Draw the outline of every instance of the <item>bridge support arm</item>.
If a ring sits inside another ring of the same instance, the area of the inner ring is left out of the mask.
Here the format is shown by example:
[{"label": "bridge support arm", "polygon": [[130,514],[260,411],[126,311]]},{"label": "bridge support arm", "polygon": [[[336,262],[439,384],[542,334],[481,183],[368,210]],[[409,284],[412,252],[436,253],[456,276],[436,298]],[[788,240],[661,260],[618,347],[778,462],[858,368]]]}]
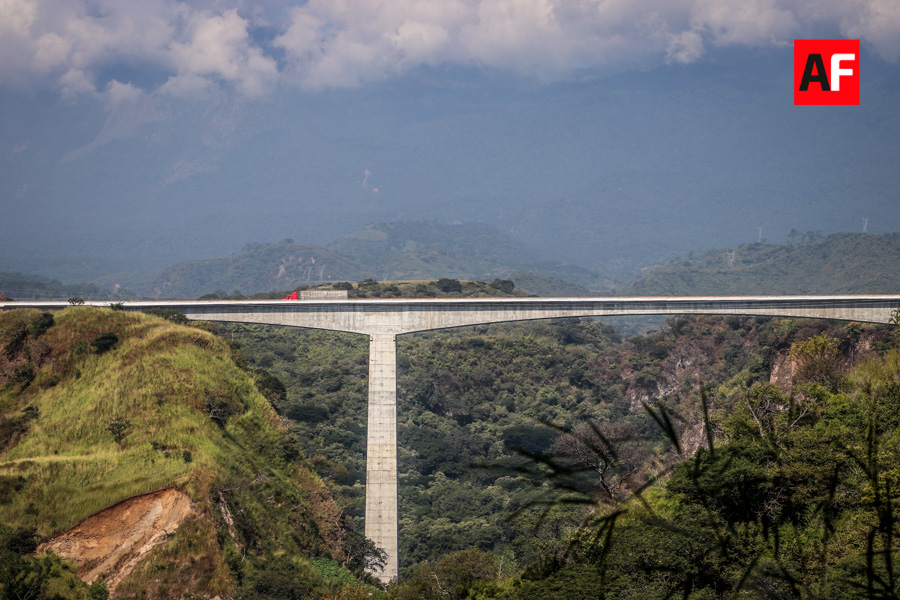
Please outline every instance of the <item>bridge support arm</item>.
[{"label": "bridge support arm", "polygon": [[365,535],[386,553],[386,563],[383,569],[372,573],[385,583],[398,576],[398,519],[397,430],[397,403],[396,336],[392,334],[376,334],[370,336],[368,406]]}]

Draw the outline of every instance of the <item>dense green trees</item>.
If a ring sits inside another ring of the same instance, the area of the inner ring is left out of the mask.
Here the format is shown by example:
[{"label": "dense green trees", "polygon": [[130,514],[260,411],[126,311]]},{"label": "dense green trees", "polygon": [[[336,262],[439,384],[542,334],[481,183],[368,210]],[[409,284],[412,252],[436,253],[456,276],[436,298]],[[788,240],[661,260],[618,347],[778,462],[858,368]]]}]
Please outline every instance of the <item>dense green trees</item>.
[{"label": "dense green trees", "polygon": [[0,523],[0,600],[107,600],[109,592],[106,586],[101,580],[89,586],[85,584],[76,577],[74,568],[52,553],[34,554],[38,546],[38,538],[34,530],[8,527]]},{"label": "dense green trees", "polygon": [[[671,320],[663,330],[625,340],[607,324],[573,320],[488,326],[402,337],[398,350],[401,532],[401,571],[405,582],[390,593],[402,597],[455,593],[424,585],[440,561],[459,552],[479,550],[494,559],[495,574],[466,588],[471,597],[522,598],[567,597],[662,598],[670,594],[692,598],[785,597],[828,597],[826,590],[867,583],[865,555],[848,558],[832,542],[849,523],[857,523],[847,547],[866,549],[869,532],[859,525],[878,518],[878,512],[859,512],[867,484],[852,456],[865,456],[867,422],[884,435],[891,435],[900,416],[880,403],[865,405],[866,394],[891,394],[885,382],[866,392],[845,369],[863,351],[882,354],[895,344],[888,329],[852,324],[739,318],[693,317]],[[320,474],[331,483],[352,526],[362,529],[367,340],[350,335],[238,325],[230,329],[250,361],[284,383],[286,393],[278,404]],[[703,428],[702,391],[708,396],[709,428]],[[657,421],[679,436],[676,448]]]},{"label": "dense green trees", "polygon": [[[599,515],[573,539],[572,550],[564,560],[552,562],[535,576],[523,575],[520,589],[503,597],[544,597],[645,598],[898,598],[897,502],[900,497],[895,483],[900,449],[896,418],[884,423],[885,416],[900,410],[900,351],[895,349],[842,376],[834,362],[828,380],[839,379],[839,390],[831,392],[820,386],[812,407],[799,418],[788,394],[760,383],[739,394],[723,425],[727,443],[700,449],[693,457],[675,467],[663,485]],[[816,336],[794,344],[794,354],[810,348],[832,347],[832,341]],[[767,406],[768,420],[760,418],[760,406]],[[801,379],[795,385],[802,388],[809,384]]]}]

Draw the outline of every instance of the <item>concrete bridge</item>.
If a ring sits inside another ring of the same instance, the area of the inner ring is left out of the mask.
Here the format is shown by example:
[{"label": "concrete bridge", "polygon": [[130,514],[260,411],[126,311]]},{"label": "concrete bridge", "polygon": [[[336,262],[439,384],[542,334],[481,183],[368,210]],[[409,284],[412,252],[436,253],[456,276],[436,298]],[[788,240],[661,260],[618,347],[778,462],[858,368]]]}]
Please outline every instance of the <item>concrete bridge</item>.
[{"label": "concrete bridge", "polygon": [[[859,295],[852,296],[614,297],[538,298],[403,299],[208,301],[139,301],[123,303],[126,311],[139,311],[154,308],[177,310],[192,320],[250,323],[323,329],[368,335],[370,340],[368,399],[366,502],[365,529],[367,536],[387,553],[387,565],[375,575],[386,582],[398,575],[398,510],[396,374],[396,336],[409,333],[489,323],[570,317],[709,314],[831,319],[878,323],[888,323],[900,305],[900,295]],[[0,302],[0,309],[31,307],[47,310],[67,307],[67,302]],[[97,306],[108,306],[109,302],[87,302]]]}]

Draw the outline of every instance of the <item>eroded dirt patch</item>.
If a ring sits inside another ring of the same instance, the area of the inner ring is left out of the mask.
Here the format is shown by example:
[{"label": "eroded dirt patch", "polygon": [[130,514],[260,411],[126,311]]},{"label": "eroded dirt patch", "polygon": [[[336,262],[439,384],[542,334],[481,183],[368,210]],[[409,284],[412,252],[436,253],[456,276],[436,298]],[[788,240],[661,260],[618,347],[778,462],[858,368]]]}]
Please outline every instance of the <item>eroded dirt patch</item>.
[{"label": "eroded dirt patch", "polygon": [[106,573],[105,582],[112,592],[128,575],[147,553],[176,531],[185,518],[194,513],[191,500],[185,493],[174,489],[165,489],[130,498],[89,517],[68,531],[54,538],[40,547],[39,551],[49,550],[82,566],[77,575],[89,584],[95,581],[102,573]]}]

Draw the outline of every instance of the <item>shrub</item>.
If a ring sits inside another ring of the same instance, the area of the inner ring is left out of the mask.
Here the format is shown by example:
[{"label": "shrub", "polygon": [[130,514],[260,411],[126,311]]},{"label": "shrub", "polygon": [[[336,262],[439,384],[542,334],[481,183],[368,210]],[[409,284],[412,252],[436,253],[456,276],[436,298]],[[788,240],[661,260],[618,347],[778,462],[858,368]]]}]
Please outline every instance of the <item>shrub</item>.
[{"label": "shrub", "polygon": [[506,279],[495,278],[490,286],[506,294],[510,294],[515,290],[515,285],[512,280]]},{"label": "shrub", "polygon": [[240,408],[233,404],[228,394],[219,389],[214,389],[205,391],[205,410],[212,420],[223,426],[231,416],[240,412]]},{"label": "shrub", "polygon": [[53,314],[48,312],[43,312],[32,320],[30,328],[30,334],[35,337],[38,337],[42,335],[51,327],[55,324],[55,320]]},{"label": "shrub", "polygon": [[6,343],[5,354],[6,358],[11,361],[15,359],[24,348],[28,333],[28,328],[26,324],[22,322],[18,322],[3,330],[0,330],[0,343]]},{"label": "shrub", "polygon": [[100,582],[95,582],[89,586],[89,594],[90,600],[107,600],[109,597],[109,591],[107,587],[104,583]]},{"label": "shrub", "polygon": [[267,561],[251,580],[245,583],[249,589],[245,589],[245,597],[251,597],[263,600],[297,599],[309,597],[315,586],[315,573],[299,569],[288,559],[280,556],[279,559]]},{"label": "shrub", "polygon": [[263,369],[258,369],[255,371],[256,377],[256,386],[259,391],[269,402],[277,410],[282,410],[287,397],[287,391],[283,382],[269,372]]},{"label": "shrub", "polygon": [[792,344],[789,355],[797,364],[797,379],[832,387],[836,384],[838,377],[838,363],[839,345],[837,339],[822,333]]},{"label": "shrub", "polygon": [[145,313],[162,318],[179,325],[186,325],[188,321],[187,317],[182,313],[177,310],[154,308],[144,311]]},{"label": "shrub", "polygon": [[14,368],[10,376],[10,380],[16,383],[28,384],[35,378],[35,368],[33,363],[29,361],[18,365]]},{"label": "shrub", "polygon": [[651,388],[657,384],[657,374],[653,369],[644,368],[634,375],[634,381],[635,384],[643,388]]},{"label": "shrub", "polygon": [[443,292],[448,293],[456,292],[457,293],[462,293],[462,285],[460,281],[456,279],[440,278],[436,283],[436,287]]},{"label": "shrub", "polygon": [[130,423],[126,419],[119,417],[114,420],[108,425],[107,430],[111,432],[115,441],[120,444],[125,438],[130,427]]},{"label": "shrub", "polygon": [[100,335],[91,342],[91,346],[93,346],[97,354],[102,354],[113,348],[119,341],[118,336],[114,333],[108,332]]},{"label": "shrub", "polygon": [[33,529],[20,529],[11,534],[5,541],[5,550],[18,554],[32,554],[36,549],[38,544],[36,531]]},{"label": "shrub", "polygon": [[293,405],[288,408],[286,414],[291,420],[300,422],[317,423],[327,420],[329,416],[328,410],[321,406],[311,403],[304,403],[306,404]]},{"label": "shrub", "polygon": [[14,476],[6,476],[0,475],[0,504],[7,504],[12,501],[13,496],[23,488],[26,481],[24,477],[20,475]]}]

